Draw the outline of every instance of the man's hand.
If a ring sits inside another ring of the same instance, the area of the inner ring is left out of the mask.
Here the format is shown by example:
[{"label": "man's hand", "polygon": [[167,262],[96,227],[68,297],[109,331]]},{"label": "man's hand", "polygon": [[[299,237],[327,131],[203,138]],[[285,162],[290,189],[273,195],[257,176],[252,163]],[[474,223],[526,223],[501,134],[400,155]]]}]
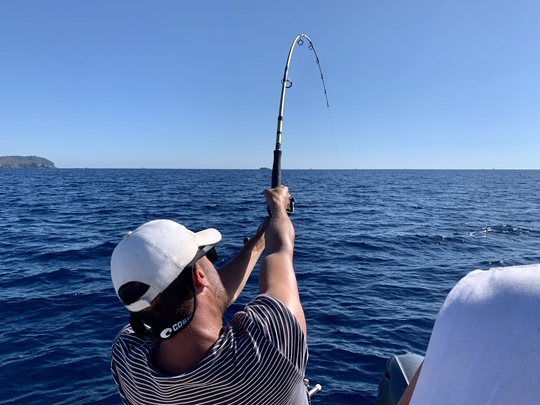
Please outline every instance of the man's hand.
[{"label": "man's hand", "polygon": [[267,203],[272,214],[279,214],[283,212],[286,213],[289,204],[290,196],[288,187],[284,186],[279,186],[272,189],[268,189],[264,191],[264,193]]}]

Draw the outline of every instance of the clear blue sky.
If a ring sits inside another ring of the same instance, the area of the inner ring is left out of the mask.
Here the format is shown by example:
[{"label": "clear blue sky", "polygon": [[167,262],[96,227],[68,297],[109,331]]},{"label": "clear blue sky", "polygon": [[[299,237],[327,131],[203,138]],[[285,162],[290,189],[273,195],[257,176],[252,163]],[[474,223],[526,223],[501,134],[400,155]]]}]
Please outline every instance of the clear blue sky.
[{"label": "clear blue sky", "polygon": [[348,168],[540,169],[540,4],[539,0],[421,1],[394,0],[274,1],[195,1],[83,0],[17,1],[0,1],[0,155],[37,155],[51,159],[59,167],[133,168],[258,168],[272,164],[282,74],[291,42],[299,32],[311,36],[320,58],[331,106],[327,109],[317,67],[307,46],[295,48],[289,77],[295,84],[287,91],[282,149],[284,168]]}]

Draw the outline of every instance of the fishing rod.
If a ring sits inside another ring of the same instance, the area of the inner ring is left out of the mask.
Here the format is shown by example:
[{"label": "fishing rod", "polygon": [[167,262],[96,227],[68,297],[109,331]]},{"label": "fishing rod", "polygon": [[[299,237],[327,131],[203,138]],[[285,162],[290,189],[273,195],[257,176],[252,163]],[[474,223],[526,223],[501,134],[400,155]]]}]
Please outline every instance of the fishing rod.
[{"label": "fishing rod", "polygon": [[[301,47],[304,43],[304,38],[309,44],[309,49],[313,51],[318,66],[326,100],[327,109],[329,104],[322,70],[318,56],[312,41],[306,34],[298,34],[292,43],[289,51],[283,75],[279,110],[277,122],[276,142],[275,147],[273,160],[271,186],[273,188],[281,185],[281,162],[282,152],[281,148],[282,138],[283,121],[284,109],[286,89],[292,87],[292,81],[288,79],[289,68],[294,48],[297,43]],[[295,200],[292,196],[287,211],[291,215],[294,211],[294,206]]]}]

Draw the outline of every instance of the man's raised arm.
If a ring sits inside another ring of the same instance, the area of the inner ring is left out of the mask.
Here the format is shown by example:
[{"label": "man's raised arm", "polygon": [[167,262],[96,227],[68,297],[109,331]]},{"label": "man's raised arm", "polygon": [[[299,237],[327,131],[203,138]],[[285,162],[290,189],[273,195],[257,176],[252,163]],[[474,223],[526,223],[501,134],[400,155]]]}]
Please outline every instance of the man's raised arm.
[{"label": "man's raised arm", "polygon": [[293,256],[295,232],[291,221],[286,211],[290,195],[286,186],[279,186],[275,188],[266,190],[264,194],[271,212],[270,224],[266,233],[266,253],[261,262],[259,274],[259,283],[260,293],[266,293],[280,300],[295,316],[305,334],[306,330],[306,323],[303,310],[300,301],[296,279],[293,266]]}]

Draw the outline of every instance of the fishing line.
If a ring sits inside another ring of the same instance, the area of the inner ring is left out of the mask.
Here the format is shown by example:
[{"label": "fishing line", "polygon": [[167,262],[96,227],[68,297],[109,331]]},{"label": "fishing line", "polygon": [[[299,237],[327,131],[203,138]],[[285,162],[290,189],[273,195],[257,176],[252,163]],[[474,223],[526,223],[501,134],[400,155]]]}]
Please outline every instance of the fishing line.
[{"label": "fishing line", "polygon": [[[282,152],[281,148],[284,110],[286,89],[291,88],[293,83],[288,77],[289,69],[294,48],[297,43],[301,47],[306,40],[309,44],[309,50],[313,51],[316,63],[318,67],[326,101],[327,108],[329,108],[329,103],[321,65],[317,52],[311,39],[306,34],[299,34],[293,41],[290,48],[287,59],[281,84],[281,93],[278,117],[277,122],[276,141],[274,153],[274,157],[272,171],[272,179],[271,184],[272,188],[281,185],[281,160]],[[290,214],[294,212],[294,197],[291,198],[288,210]]]},{"label": "fishing line", "polygon": [[334,130],[330,109],[329,108],[327,109],[329,118],[330,128],[332,135],[333,138],[336,155],[336,156],[338,163],[338,168],[341,169],[340,159],[339,157],[338,148],[335,135]]}]

